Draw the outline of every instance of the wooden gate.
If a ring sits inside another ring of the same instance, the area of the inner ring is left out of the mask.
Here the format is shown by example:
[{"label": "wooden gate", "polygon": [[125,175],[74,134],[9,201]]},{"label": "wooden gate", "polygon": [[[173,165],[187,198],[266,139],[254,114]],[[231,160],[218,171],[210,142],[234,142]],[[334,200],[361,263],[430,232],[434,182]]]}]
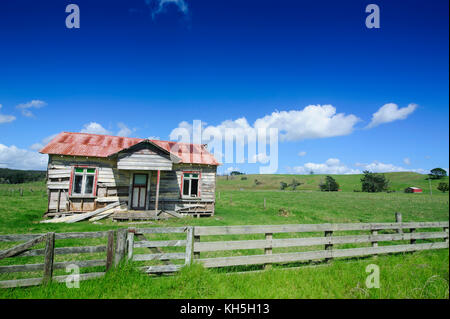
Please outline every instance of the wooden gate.
[{"label": "wooden gate", "polygon": [[[141,263],[139,269],[150,274],[158,274],[175,272],[185,265],[190,265],[192,258],[192,250],[193,228],[191,225],[186,227],[154,228],[130,228],[127,230],[126,251],[127,259]],[[157,238],[149,238],[151,237],[159,237]]]}]

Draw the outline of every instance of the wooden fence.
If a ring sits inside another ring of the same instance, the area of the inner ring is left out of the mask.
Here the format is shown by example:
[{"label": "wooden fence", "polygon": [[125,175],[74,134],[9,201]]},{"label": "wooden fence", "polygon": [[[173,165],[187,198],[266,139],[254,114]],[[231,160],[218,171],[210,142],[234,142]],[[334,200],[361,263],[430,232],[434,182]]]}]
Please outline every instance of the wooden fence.
[{"label": "wooden fence", "polygon": [[[409,252],[433,249],[449,248],[449,222],[402,222],[401,215],[397,214],[395,223],[366,223],[320,224],[229,226],[195,226],[160,228],[131,228],[112,231],[76,233],[57,233],[18,235],[0,235],[0,242],[26,242],[0,252],[0,259],[30,256],[44,256],[44,262],[39,264],[9,265],[0,266],[0,273],[11,272],[26,272],[43,270],[43,277],[0,281],[0,287],[4,288],[37,285],[52,280],[64,282],[68,276],[53,276],[53,269],[62,269],[72,264],[82,267],[105,266],[105,271],[125,260],[131,260],[138,264],[142,262],[158,262],[163,264],[138,266],[143,271],[150,274],[170,273],[178,271],[182,266],[197,262],[203,264],[205,268],[251,265],[265,265],[318,260],[328,261],[334,258],[365,256],[392,253]],[[107,245],[74,247],[55,247],[55,241],[75,238],[107,238]],[[54,262],[54,255],[68,254],[97,253],[106,251],[106,259]],[[101,277],[106,272],[80,273],[80,280]],[[314,250],[274,253],[278,248],[289,249],[309,246]],[[245,235],[260,236],[265,239],[229,240],[229,236],[247,236]],[[148,238],[155,235],[178,235],[177,239],[161,239]],[[217,256],[220,252],[233,251],[241,254],[232,256]],[[242,254],[247,250],[259,250],[264,254]],[[43,242],[47,243],[44,249],[30,249]],[[346,244],[356,245],[363,244],[363,247],[341,248]],[[205,254],[213,253],[214,257],[201,257]],[[171,248],[178,248],[177,252],[167,251]],[[407,241],[407,243],[394,244],[400,241]],[[215,236],[222,236],[215,240],[211,240]],[[355,235],[348,232],[360,232]],[[337,232],[347,232],[341,235]]]},{"label": "wooden fence", "polygon": [[[365,223],[343,224],[314,224],[292,225],[248,226],[203,226],[194,228],[193,252],[195,260],[208,268],[247,265],[298,262],[324,259],[329,260],[333,258],[365,256],[391,253],[408,252],[432,249],[449,248],[448,222],[397,222],[395,223]],[[264,254],[257,255],[231,256],[208,258],[201,258],[201,253],[205,252],[239,250],[248,250],[251,249],[264,249]],[[202,237],[206,236],[245,235],[249,234],[265,234],[265,239],[257,240],[201,241]],[[317,246],[322,244],[324,249],[308,251],[280,253],[273,254],[273,248]],[[293,233],[309,233],[323,232],[323,236],[317,237],[273,238],[274,234]],[[364,247],[340,249],[334,245],[347,244],[361,244],[370,243],[370,247]],[[365,231],[369,234],[357,235],[336,235],[335,233],[341,231]],[[417,232],[417,229],[430,229],[433,228],[442,228],[442,231],[435,231]],[[441,239],[445,240],[423,243],[416,243],[417,240],[427,240],[429,239]],[[391,244],[396,241],[409,241],[409,244]],[[392,231],[396,233],[379,234],[380,231]],[[383,246],[378,244],[383,242]]]},{"label": "wooden fence", "polygon": [[[5,265],[0,266],[0,273],[31,272],[43,271],[43,277],[8,280],[0,281],[0,288],[5,288],[29,286],[37,285],[48,282],[52,280],[60,282],[64,282],[70,275],[62,276],[54,276],[52,272],[56,269],[64,269],[70,265],[75,265],[81,268],[103,266],[105,267],[105,271],[111,267],[113,263],[114,241],[114,231],[106,231],[102,232],[55,233],[39,234],[24,234],[0,235],[0,242],[18,242],[25,241],[25,243],[19,244],[11,248],[0,251],[0,259],[33,256],[44,256],[44,263]],[[87,239],[90,238],[107,238],[107,245],[70,247],[59,247],[55,248],[55,241],[70,239]],[[106,259],[75,260],[59,262],[55,262],[55,255],[103,253],[101,252],[106,252]],[[85,280],[99,277],[105,274],[105,272],[93,272],[89,273],[84,273],[79,275],[79,280]],[[45,249],[30,249],[44,241],[45,243]]]}]

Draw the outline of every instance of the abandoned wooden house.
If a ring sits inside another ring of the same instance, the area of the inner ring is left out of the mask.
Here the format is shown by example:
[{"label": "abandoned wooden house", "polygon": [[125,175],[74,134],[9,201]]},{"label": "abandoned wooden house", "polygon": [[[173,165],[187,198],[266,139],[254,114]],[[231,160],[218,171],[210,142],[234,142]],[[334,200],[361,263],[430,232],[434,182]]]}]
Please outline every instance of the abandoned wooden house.
[{"label": "abandoned wooden house", "polygon": [[93,211],[115,202],[120,202],[129,212],[140,211],[157,213],[163,211],[177,212],[177,214],[213,215],[215,206],[215,193],[216,171],[219,164],[204,145],[145,139],[83,133],[62,132],[39,152],[49,155],[47,177],[48,199],[48,209],[47,216],[55,216],[60,212],[73,213]]}]

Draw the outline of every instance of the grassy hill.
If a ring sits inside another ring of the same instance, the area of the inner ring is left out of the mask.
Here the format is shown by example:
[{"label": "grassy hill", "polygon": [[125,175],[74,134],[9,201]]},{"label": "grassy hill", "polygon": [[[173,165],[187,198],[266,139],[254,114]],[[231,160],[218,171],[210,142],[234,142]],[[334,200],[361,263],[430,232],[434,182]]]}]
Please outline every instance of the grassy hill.
[{"label": "grassy hill", "polygon": [[[280,182],[291,183],[293,179],[303,183],[301,186],[297,187],[297,191],[302,191],[306,190],[313,191],[317,191],[319,183],[325,179],[326,175],[294,175],[288,174],[266,175],[251,174],[249,175],[227,176],[218,176],[217,187],[218,190],[237,190],[241,189],[250,190],[278,190],[280,186]],[[396,172],[394,173],[385,173],[385,175],[390,181],[390,189],[396,191],[402,191],[407,187],[411,186],[423,188],[424,193],[429,193],[429,182],[426,175],[410,172]],[[332,175],[340,185],[341,191],[350,192],[357,190],[361,190],[361,185],[360,181],[362,174],[354,175]],[[431,182],[433,193],[441,193],[437,189],[438,183],[444,181],[448,183],[448,176],[440,180],[432,180]],[[258,180],[262,184],[256,185],[254,180]],[[291,188],[286,189],[291,191]]]}]

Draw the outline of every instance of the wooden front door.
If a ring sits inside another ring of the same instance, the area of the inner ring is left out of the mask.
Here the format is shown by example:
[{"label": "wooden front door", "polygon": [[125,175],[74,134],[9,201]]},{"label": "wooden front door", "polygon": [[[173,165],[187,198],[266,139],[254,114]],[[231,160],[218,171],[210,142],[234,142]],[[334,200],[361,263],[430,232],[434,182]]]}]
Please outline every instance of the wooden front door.
[{"label": "wooden front door", "polygon": [[146,205],[147,191],[148,179],[148,175],[146,174],[134,174],[133,176],[132,195],[132,203],[131,208],[137,210],[145,210]]}]

